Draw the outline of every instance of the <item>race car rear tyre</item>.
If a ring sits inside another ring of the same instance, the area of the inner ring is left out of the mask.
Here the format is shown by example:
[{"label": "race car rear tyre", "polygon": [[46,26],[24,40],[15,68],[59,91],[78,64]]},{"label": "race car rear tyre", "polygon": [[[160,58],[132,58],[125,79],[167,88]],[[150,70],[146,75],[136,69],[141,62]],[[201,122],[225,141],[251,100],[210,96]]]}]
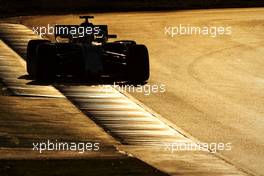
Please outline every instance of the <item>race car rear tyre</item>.
[{"label": "race car rear tyre", "polygon": [[56,76],[56,68],[58,68],[56,58],[56,46],[53,44],[49,43],[46,43],[39,45],[37,49],[37,55],[36,74],[36,79],[42,81],[49,81],[53,80]]},{"label": "race car rear tyre", "polygon": [[30,77],[35,78],[36,76],[36,65],[37,61],[36,63],[37,53],[37,47],[41,44],[46,43],[50,43],[50,41],[48,40],[31,40],[28,42],[27,49],[27,54],[26,63],[27,71]]},{"label": "race car rear tyre", "polygon": [[108,51],[116,53],[122,54],[124,53],[126,49],[126,45],[122,44],[123,43],[114,42],[112,43],[108,43],[104,45],[103,44],[103,49],[106,51]]},{"label": "race car rear tyre", "polygon": [[131,45],[128,50],[127,61],[127,75],[130,82],[137,83],[143,83],[149,79],[149,59],[148,50],[146,46],[144,45]]}]

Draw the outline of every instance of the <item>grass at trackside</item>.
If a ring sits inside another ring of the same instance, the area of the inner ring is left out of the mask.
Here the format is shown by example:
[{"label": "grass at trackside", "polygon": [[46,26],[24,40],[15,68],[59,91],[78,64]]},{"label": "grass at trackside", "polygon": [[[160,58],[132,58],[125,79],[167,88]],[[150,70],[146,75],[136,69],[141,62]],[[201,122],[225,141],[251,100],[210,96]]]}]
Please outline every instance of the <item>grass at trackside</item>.
[{"label": "grass at trackside", "polygon": [[206,8],[215,8],[238,7],[264,7],[264,0],[256,0],[252,1],[244,0],[228,0],[230,1],[222,0],[159,0],[100,0],[38,0],[0,0],[0,17],[15,16],[23,15],[46,14],[63,14],[76,13],[93,12],[122,11],[155,10],[195,9]]},{"label": "grass at trackside", "polygon": [[89,176],[87,175],[95,176],[110,175],[119,176],[123,175],[130,176],[146,176],[151,175],[160,176],[164,176],[166,175],[153,168],[148,166],[142,162],[137,159],[133,158],[127,158],[102,158],[80,159],[62,159],[40,160],[0,160],[0,172],[3,176],[8,175],[32,175],[37,176],[44,175],[42,176],[55,175],[68,175]]}]

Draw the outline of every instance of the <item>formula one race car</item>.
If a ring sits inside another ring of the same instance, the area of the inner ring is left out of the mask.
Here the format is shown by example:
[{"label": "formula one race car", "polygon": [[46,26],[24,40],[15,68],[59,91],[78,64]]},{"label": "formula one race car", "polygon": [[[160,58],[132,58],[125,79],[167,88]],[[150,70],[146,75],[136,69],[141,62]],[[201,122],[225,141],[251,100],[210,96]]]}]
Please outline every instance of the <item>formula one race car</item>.
[{"label": "formula one race car", "polygon": [[48,40],[30,40],[27,47],[27,70],[30,77],[36,80],[51,80],[55,78],[74,77],[78,77],[87,79],[94,78],[98,79],[106,77],[115,78],[126,81],[135,82],[144,82],[148,80],[149,76],[149,59],[147,47],[132,40],[123,40],[111,42],[107,42],[109,38],[116,38],[116,35],[109,35],[108,32],[107,25],[95,25],[87,20],[94,17],[92,16],[80,16],[80,18],[85,20],[81,25],[56,25],[54,28],[54,33],[56,42],[52,42]]}]

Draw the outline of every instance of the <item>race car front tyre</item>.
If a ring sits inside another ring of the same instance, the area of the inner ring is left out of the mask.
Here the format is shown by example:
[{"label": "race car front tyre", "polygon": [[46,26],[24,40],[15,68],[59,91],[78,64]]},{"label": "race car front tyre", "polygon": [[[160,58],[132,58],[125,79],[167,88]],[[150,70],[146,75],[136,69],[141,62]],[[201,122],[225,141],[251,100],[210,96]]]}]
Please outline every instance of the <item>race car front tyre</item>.
[{"label": "race car front tyre", "polygon": [[144,45],[131,45],[128,50],[127,59],[127,75],[128,81],[132,82],[133,83],[142,83],[146,82],[149,78],[149,56],[147,47]]},{"label": "race car front tyre", "polygon": [[39,45],[37,49],[37,55],[36,74],[36,79],[42,81],[49,81],[53,80],[56,76],[56,68],[59,68],[57,67],[56,50],[56,46],[53,44],[49,43],[45,43],[40,45]]},{"label": "race car front tyre", "polygon": [[32,78],[36,78],[36,67],[37,61],[36,63],[37,53],[37,47],[41,44],[46,43],[50,43],[50,41],[48,40],[31,40],[28,42],[27,49],[27,54],[26,63],[27,71],[30,77]]}]

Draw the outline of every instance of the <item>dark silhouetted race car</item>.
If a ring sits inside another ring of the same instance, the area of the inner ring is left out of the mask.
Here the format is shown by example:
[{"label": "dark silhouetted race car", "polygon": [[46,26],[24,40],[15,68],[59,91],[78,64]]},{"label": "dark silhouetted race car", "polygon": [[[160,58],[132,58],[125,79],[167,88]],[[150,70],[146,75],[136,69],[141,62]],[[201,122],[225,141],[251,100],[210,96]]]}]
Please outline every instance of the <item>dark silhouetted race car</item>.
[{"label": "dark silhouetted race car", "polygon": [[78,77],[87,79],[102,78],[107,77],[126,81],[137,82],[144,82],[148,80],[149,76],[149,57],[147,47],[132,40],[121,40],[112,42],[108,42],[108,38],[116,38],[116,35],[109,35],[107,25],[95,25],[87,20],[94,17],[92,16],[82,16],[79,18],[86,19],[81,25],[56,25],[54,28],[54,33],[56,42],[52,42],[48,40],[30,40],[27,47],[27,70],[30,77],[36,80],[51,80],[55,78],[74,77]]}]

